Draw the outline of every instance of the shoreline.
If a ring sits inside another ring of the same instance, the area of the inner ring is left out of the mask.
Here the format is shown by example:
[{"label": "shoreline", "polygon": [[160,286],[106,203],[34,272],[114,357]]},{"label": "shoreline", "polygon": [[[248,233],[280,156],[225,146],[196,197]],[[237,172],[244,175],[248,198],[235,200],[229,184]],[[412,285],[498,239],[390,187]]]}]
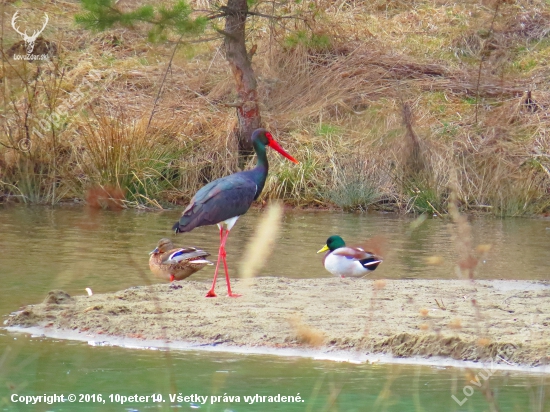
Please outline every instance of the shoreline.
[{"label": "shoreline", "polygon": [[[372,208],[362,211],[347,211],[335,205],[330,204],[322,205],[315,203],[303,205],[298,205],[288,202],[283,199],[278,199],[281,201],[285,211],[315,212],[353,214],[377,214],[392,215],[402,217],[416,218],[418,214],[413,212],[409,213],[403,213],[400,209],[396,208],[385,209],[383,208]],[[116,211],[130,210],[142,212],[172,212],[176,211],[181,213],[181,208],[187,206],[186,202],[171,203],[169,207],[159,208],[140,205],[140,207],[126,206],[122,209]],[[85,199],[75,198],[60,201],[54,205],[37,203],[29,206],[35,207],[54,208],[86,208],[90,206]],[[495,217],[494,212],[479,210],[471,207],[465,210],[460,211],[468,217]],[[15,195],[4,194],[0,192],[0,206],[6,206],[23,205]],[[537,214],[529,214],[518,216],[507,216],[507,218],[550,220],[550,213],[539,213]],[[266,206],[260,202],[255,201],[249,210],[262,211]],[[446,213],[443,213],[440,218],[444,218],[450,216]],[[17,199],[12,201],[12,197]],[[111,210],[107,208],[102,210]]]},{"label": "shoreline", "polygon": [[313,360],[348,363],[354,364],[423,366],[444,368],[487,369],[491,371],[516,372],[534,374],[550,374],[550,365],[528,366],[502,363],[465,361],[441,357],[424,358],[419,356],[409,357],[396,357],[386,354],[363,354],[352,351],[332,351],[320,349],[277,348],[246,346],[231,346],[223,344],[216,345],[208,344],[196,344],[181,341],[171,342],[156,340],[147,340],[99,335],[92,335],[76,331],[60,330],[49,331],[43,328],[35,327],[24,328],[20,327],[5,327],[4,329],[11,333],[19,333],[36,337],[84,342],[91,346],[109,346],[130,349],[167,351],[193,351],[209,353],[224,353],[228,354],[307,358]]},{"label": "shoreline", "polygon": [[[492,363],[499,369],[548,372],[550,361],[550,298],[550,281],[518,281],[402,280],[257,278],[247,285],[243,280],[236,280],[233,289],[245,296],[235,299],[223,296],[213,299],[203,298],[208,286],[204,282],[184,281],[175,283],[177,290],[166,284],[132,288],[112,293],[70,297],[62,291],[51,292],[43,303],[26,306],[8,316],[3,325],[11,332],[22,332],[56,338],[86,341],[90,344],[154,349],[203,350],[250,354],[309,357],[316,359],[352,362],[408,363],[442,366],[486,367]],[[220,281],[218,292],[223,294],[225,285]]]}]

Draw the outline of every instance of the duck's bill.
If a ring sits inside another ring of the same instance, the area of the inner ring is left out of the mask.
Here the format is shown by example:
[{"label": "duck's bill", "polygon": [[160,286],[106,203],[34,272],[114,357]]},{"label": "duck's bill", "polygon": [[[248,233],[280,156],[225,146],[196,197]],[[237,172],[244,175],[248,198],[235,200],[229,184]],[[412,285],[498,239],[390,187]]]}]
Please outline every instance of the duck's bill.
[{"label": "duck's bill", "polygon": [[321,249],[316,253],[321,253],[329,250],[329,247],[326,245],[324,245],[322,249]]},{"label": "duck's bill", "polygon": [[279,144],[279,143],[274,140],[272,140],[269,142],[269,146],[291,161],[294,163],[298,164],[299,162],[282,148]]},{"label": "duck's bill", "polygon": [[157,248],[156,248],[152,251],[148,254],[150,255],[155,254],[159,252],[158,246]]}]

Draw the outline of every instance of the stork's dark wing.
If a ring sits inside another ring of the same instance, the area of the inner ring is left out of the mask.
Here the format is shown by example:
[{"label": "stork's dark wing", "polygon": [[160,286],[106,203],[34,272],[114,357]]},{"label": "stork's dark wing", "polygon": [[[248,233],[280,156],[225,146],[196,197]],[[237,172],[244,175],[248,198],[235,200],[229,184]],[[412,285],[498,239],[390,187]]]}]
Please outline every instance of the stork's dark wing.
[{"label": "stork's dark wing", "polygon": [[186,232],[200,226],[217,224],[227,219],[244,214],[250,207],[254,199],[257,189],[256,183],[240,173],[231,175],[221,178],[209,183],[198,191],[184,211],[179,221],[173,228],[178,232]]}]

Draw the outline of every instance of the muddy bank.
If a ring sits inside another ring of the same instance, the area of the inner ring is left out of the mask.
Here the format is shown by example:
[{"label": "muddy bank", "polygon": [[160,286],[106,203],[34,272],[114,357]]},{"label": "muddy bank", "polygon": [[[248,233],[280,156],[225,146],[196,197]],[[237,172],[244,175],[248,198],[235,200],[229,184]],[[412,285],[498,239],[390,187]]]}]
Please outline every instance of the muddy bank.
[{"label": "muddy bank", "polygon": [[114,337],[214,345],[278,348],[321,348],[325,351],[349,351],[360,354],[379,353],[403,357],[420,356],[425,357],[442,356],[460,360],[493,360],[498,363],[537,366],[550,363],[550,283],[534,281],[492,281],[422,280],[308,279],[267,278],[256,278],[250,286],[236,279],[233,289],[244,296],[235,299],[223,296],[224,284],[219,284],[220,297],[212,299],[203,298],[209,286],[203,282],[189,281],[176,282],[181,288],[176,289],[167,284],[133,288],[109,294],[69,296],[61,292],[52,293],[40,304],[27,306],[6,318],[5,326],[38,327],[50,331],[80,332],[91,337]]}]

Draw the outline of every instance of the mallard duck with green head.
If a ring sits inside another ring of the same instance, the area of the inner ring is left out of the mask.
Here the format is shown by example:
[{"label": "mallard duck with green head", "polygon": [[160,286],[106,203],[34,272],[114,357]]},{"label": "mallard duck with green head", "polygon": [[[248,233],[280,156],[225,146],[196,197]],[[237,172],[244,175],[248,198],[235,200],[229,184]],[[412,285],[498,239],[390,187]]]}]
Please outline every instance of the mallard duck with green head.
[{"label": "mallard duck with green head", "polygon": [[326,270],[336,276],[345,277],[362,277],[374,271],[382,261],[380,257],[359,247],[347,247],[341,236],[334,235],[328,238],[325,246],[316,253],[326,252],[323,263]]},{"label": "mallard duck with green head", "polygon": [[176,248],[170,239],[164,238],[159,240],[157,247],[150,253],[149,266],[153,274],[159,277],[172,281],[185,279],[208,265],[214,264],[205,258],[211,254],[203,250],[192,247],[182,248]]}]

